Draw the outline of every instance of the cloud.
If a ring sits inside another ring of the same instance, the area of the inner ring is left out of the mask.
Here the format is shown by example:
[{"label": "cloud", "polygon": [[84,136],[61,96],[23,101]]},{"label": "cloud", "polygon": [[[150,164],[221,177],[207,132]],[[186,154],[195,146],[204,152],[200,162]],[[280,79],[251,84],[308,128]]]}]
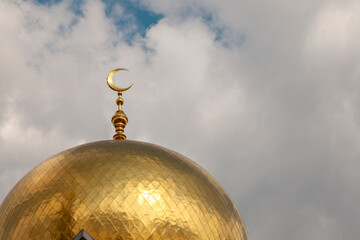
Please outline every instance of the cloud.
[{"label": "cloud", "polygon": [[[360,74],[359,51],[359,4],[355,1],[336,2],[332,1],[304,1],[300,3],[236,1],[170,1],[165,4],[159,1],[139,1],[140,6],[163,16],[143,34],[133,34],[137,27],[131,16],[119,6],[107,16],[107,2],[86,1],[79,7],[81,14],[73,10],[70,0],[46,6],[27,1],[1,1],[0,8],[1,53],[0,65],[0,199],[4,198],[13,185],[34,166],[57,152],[81,143],[111,138],[114,131],[109,119],[116,110],[115,102],[116,94],[105,85],[105,78],[109,71],[117,67],[128,67],[130,72],[116,73],[115,80],[121,74],[121,85],[135,84],[131,91],[124,93],[124,109],[130,120],[125,132],[129,138],[153,142],[175,150],[197,161],[215,176],[230,194],[240,210],[252,239],[324,239],[355,238],[360,236],[358,228],[360,212],[357,207],[360,200],[359,183],[360,104],[358,91]],[[116,25],[116,21],[128,21],[129,24]]]}]

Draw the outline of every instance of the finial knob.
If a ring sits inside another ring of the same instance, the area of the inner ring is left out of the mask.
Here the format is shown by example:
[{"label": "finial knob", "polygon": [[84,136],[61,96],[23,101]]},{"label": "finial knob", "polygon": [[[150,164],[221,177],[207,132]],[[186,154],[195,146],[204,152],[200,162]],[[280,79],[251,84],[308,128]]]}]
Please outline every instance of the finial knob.
[{"label": "finial knob", "polygon": [[110,72],[107,78],[107,82],[110,88],[118,92],[118,97],[116,101],[117,106],[118,104],[118,109],[112,118],[112,122],[115,128],[116,133],[113,137],[114,140],[124,140],[126,139],[126,135],[124,133],[124,129],[128,121],[128,119],[126,115],[122,110],[122,106],[124,102],[123,98],[122,97],[122,92],[123,92],[131,88],[133,84],[126,88],[119,88],[114,85],[112,79],[113,75],[118,71],[123,70],[129,71],[128,70],[123,68],[119,68]]}]

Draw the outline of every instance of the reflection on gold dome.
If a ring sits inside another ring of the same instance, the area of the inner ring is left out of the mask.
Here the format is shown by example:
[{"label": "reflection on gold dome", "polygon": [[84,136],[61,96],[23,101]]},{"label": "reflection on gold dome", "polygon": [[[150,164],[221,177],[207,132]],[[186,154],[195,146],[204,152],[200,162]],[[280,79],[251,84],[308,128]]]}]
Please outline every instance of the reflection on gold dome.
[{"label": "reflection on gold dome", "polygon": [[203,169],[187,158],[175,152],[152,144],[134,141],[116,141],[112,140],[86,144],[65,151],[52,157],[35,168],[22,179],[7,196],[0,207],[0,240],[53,239],[71,240],[83,228],[96,240],[107,239],[218,239],[249,239],[243,222],[234,204],[220,185]]}]

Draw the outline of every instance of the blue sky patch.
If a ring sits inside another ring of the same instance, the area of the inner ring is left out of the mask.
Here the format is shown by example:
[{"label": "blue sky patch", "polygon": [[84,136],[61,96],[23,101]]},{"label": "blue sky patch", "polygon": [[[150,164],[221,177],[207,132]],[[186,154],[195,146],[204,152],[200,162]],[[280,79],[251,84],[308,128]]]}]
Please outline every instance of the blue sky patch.
[{"label": "blue sky patch", "polygon": [[[147,29],[158,22],[164,16],[148,10],[145,6],[141,5],[139,2],[130,0],[101,0],[105,5],[105,12],[106,16],[113,19],[115,24],[119,31],[126,29],[125,33],[126,35],[124,40],[130,44],[133,39],[136,35],[145,36]],[[75,13],[79,15],[83,14],[81,10],[82,5],[84,2],[84,0],[73,0],[70,9]],[[57,4],[63,0],[35,0],[33,1],[39,4],[49,6]],[[113,11],[117,4],[122,8],[122,16],[116,16]]]},{"label": "blue sky patch", "polygon": [[[163,16],[150,11],[141,5],[137,2],[129,0],[115,1],[117,0],[107,0],[103,2],[107,5],[105,10],[106,16],[113,19],[117,28],[121,31],[126,28],[126,37],[124,40],[130,44],[133,39],[137,35],[144,37],[148,28],[157,23]],[[117,3],[122,9],[122,16],[114,16],[113,9]]]}]

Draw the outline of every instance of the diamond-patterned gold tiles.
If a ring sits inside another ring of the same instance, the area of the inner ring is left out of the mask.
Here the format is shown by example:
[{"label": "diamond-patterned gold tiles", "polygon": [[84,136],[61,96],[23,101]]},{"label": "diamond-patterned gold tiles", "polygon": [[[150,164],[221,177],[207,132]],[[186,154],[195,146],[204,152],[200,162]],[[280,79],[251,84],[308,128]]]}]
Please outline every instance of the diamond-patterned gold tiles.
[{"label": "diamond-patterned gold tiles", "polygon": [[216,240],[231,239],[248,240],[245,226],[234,204],[220,185],[203,169],[189,159],[173,151],[152,144],[135,141],[116,141],[112,140],[91,143],[75,147],[53,156],[29,172],[11,191],[0,206],[0,240],[37,239],[72,240],[83,228],[96,240],[115,239],[138,240],[193,239]]}]

